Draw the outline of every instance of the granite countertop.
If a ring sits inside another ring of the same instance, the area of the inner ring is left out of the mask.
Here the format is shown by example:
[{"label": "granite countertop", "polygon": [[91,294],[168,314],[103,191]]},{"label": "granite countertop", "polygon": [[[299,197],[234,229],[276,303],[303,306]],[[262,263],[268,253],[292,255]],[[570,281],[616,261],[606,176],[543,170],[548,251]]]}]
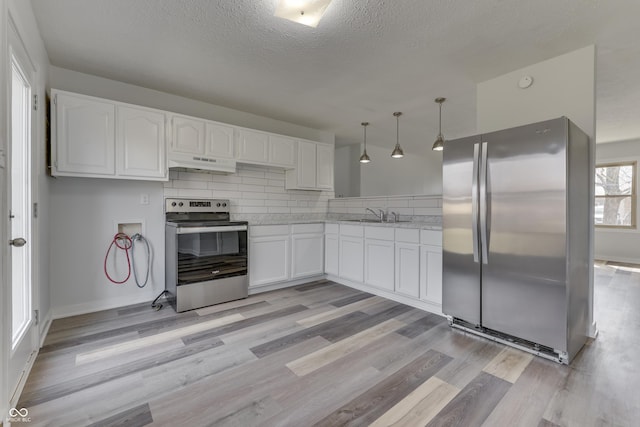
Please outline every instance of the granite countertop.
[{"label": "granite countertop", "polygon": [[328,218],[320,219],[316,218],[300,219],[274,218],[257,218],[253,219],[249,219],[249,226],[264,225],[280,225],[299,224],[322,223],[333,223],[351,225],[358,225],[380,227],[405,228],[413,229],[442,230],[442,226],[438,223],[421,221],[409,221],[403,220],[399,222],[374,222],[344,219],[334,219]]}]

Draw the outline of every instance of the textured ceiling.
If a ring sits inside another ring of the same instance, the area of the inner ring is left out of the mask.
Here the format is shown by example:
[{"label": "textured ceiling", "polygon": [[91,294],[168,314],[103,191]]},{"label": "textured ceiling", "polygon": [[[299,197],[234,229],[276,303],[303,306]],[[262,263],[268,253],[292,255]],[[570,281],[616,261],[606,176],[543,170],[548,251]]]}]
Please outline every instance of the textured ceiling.
[{"label": "textured ceiling", "polygon": [[395,142],[395,111],[402,111],[400,134],[402,148],[419,151],[429,150],[438,128],[436,96],[449,98],[443,106],[443,134],[449,139],[475,133],[475,83],[596,43],[597,49],[597,142],[640,138],[640,23],[640,0],[361,0],[334,0],[316,29],[273,17],[277,0],[31,0],[52,65],[163,91],[335,133],[337,144],[362,142],[361,121],[370,121],[367,143],[392,148]]}]

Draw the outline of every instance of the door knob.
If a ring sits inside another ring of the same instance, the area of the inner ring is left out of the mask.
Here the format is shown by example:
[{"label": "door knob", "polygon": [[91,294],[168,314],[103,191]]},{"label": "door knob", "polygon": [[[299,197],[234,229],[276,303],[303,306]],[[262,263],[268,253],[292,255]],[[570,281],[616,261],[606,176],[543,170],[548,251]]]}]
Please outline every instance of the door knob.
[{"label": "door knob", "polygon": [[21,247],[25,245],[27,243],[25,239],[23,238],[15,238],[17,239],[10,240],[9,244],[16,247]]}]

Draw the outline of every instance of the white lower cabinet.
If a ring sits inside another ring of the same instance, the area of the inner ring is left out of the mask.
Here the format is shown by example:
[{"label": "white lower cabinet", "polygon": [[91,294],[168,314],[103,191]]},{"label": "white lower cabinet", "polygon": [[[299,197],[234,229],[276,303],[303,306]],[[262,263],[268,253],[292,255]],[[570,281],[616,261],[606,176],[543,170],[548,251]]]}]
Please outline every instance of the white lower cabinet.
[{"label": "white lower cabinet", "polygon": [[254,288],[301,278],[322,275],[324,271],[324,223],[313,223],[311,224],[273,225],[249,226],[249,287]]},{"label": "white lower cabinet", "polygon": [[416,244],[400,242],[395,242],[395,249],[396,266],[395,273],[395,291],[401,294],[414,298],[419,298],[420,280],[420,247]]},{"label": "white lower cabinet", "polygon": [[324,270],[323,250],[324,244],[324,237],[323,235],[324,227],[321,222],[316,224],[295,224],[291,226],[291,254],[292,258],[291,267],[291,278],[294,279],[323,274]]},{"label": "white lower cabinet", "polygon": [[339,275],[339,258],[340,260],[339,251],[339,224],[325,224],[324,249],[325,254],[324,259],[324,273],[337,276]]},{"label": "white lower cabinet", "polygon": [[394,232],[393,228],[381,227],[365,227],[364,262],[365,273],[364,282],[365,284],[390,291],[394,291],[394,260],[395,256],[394,249]]},{"label": "white lower cabinet", "polygon": [[268,226],[250,226],[249,231],[249,288],[288,280],[290,276],[290,246],[289,225],[270,225]]},{"label": "white lower cabinet", "polygon": [[420,250],[420,293],[419,298],[422,300],[441,307],[442,301],[442,246],[421,245]]},{"label": "white lower cabinet", "polygon": [[340,225],[339,250],[339,276],[349,280],[362,283],[364,278],[364,230],[362,226],[358,225]]}]

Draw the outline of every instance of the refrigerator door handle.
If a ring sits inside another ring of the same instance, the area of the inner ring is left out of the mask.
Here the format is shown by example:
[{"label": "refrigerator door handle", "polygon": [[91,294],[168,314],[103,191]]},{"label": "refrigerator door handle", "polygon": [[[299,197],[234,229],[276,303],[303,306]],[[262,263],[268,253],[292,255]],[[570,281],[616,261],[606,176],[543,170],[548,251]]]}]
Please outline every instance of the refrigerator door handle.
[{"label": "refrigerator door handle", "polygon": [[480,161],[480,143],[474,143],[473,166],[472,189],[472,228],[473,252],[474,262],[479,263],[478,224],[478,165]]},{"label": "refrigerator door handle", "polygon": [[482,142],[481,150],[480,173],[480,186],[479,190],[480,196],[480,236],[482,251],[482,264],[488,264],[487,216],[487,146],[487,142]]}]

